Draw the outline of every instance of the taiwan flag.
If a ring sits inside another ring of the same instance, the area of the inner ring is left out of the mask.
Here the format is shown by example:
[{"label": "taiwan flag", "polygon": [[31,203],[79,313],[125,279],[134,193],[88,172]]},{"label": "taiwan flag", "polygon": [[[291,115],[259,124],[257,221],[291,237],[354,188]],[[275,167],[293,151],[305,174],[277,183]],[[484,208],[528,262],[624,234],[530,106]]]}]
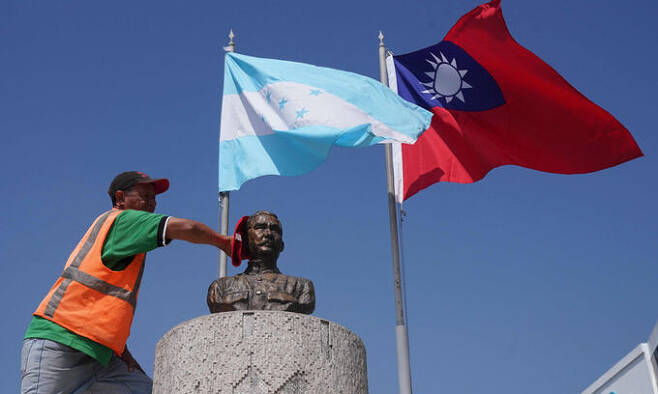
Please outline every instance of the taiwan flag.
[{"label": "taiwan flag", "polygon": [[493,168],[510,164],[547,172],[566,174],[587,173],[607,168],[641,156],[642,152],[626,128],[605,110],[588,100],[547,64],[515,41],[507,29],[500,7],[500,0],[495,0],[478,7],[462,17],[439,44],[410,53],[387,58],[390,86],[403,98],[433,112],[432,124],[413,145],[395,145],[393,151],[397,202],[401,202],[435,182],[471,183],[480,180]]}]

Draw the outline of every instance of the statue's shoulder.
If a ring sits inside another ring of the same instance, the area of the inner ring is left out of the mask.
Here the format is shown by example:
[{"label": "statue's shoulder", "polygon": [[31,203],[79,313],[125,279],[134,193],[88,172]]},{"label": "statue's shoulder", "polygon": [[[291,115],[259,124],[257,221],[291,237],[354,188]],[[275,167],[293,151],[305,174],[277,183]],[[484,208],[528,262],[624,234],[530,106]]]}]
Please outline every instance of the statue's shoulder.
[{"label": "statue's shoulder", "polygon": [[298,283],[304,287],[308,287],[313,288],[313,282],[310,280],[305,278],[299,277],[295,277],[295,278],[298,282]]},{"label": "statue's shoulder", "polygon": [[297,277],[284,274],[280,273],[269,273],[265,274],[271,281],[282,282],[295,283],[299,285],[308,286],[312,286],[312,281],[308,279],[301,277]]},{"label": "statue's shoulder", "polygon": [[233,276],[227,276],[220,278],[216,279],[215,282],[220,283],[232,283],[236,281],[241,281],[245,275],[243,274],[237,274]]},{"label": "statue's shoulder", "polygon": [[238,275],[219,278],[212,282],[211,287],[216,289],[217,291],[221,291],[230,289],[238,287],[242,287],[246,285],[247,281],[244,274],[238,274]]}]

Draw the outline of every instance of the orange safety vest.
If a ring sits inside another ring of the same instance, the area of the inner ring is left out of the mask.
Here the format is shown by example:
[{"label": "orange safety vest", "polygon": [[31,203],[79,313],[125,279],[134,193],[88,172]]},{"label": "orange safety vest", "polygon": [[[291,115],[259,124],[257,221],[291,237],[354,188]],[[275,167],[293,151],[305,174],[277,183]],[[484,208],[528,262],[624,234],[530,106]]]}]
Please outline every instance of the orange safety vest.
[{"label": "orange safety vest", "polygon": [[73,332],[110,348],[118,355],[122,354],[129,335],[144,267],[145,253],[137,254],[128,266],[123,271],[114,271],[102,264],[101,255],[105,239],[115,219],[123,211],[112,209],[97,218],[71,254],[62,273],[34,313],[34,315],[50,320]]}]

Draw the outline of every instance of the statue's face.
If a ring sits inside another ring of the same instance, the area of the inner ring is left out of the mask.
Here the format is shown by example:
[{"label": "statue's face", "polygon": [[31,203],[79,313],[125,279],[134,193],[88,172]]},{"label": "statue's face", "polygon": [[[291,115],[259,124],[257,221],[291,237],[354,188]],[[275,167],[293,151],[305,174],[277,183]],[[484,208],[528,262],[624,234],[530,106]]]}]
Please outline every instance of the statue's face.
[{"label": "statue's face", "polygon": [[284,245],[282,238],[282,228],[280,222],[273,216],[266,214],[259,214],[251,221],[252,223],[248,230],[248,243],[250,259],[260,258],[276,260],[283,249]]}]

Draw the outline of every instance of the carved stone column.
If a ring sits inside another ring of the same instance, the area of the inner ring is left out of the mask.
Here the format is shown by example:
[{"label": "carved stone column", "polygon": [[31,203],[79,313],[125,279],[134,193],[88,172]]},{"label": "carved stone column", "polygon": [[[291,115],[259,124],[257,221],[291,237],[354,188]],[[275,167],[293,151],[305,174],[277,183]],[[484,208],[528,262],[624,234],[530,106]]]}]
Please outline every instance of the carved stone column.
[{"label": "carved stone column", "polygon": [[210,314],[182,323],[166,333],[156,346],[154,377],[154,393],[289,394],[367,394],[367,376],[365,348],[360,338],[347,329],[335,323],[312,316],[295,313],[271,311],[238,311]]}]

